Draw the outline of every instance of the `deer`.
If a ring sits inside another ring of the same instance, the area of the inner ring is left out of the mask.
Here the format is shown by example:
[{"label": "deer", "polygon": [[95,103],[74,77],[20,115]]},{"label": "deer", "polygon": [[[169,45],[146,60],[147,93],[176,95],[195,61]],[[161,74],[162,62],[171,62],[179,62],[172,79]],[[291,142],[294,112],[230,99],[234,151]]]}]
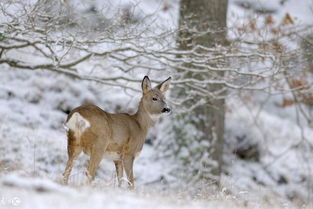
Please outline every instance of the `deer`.
[{"label": "deer", "polygon": [[63,183],[67,184],[74,162],[82,152],[90,157],[87,163],[86,175],[90,184],[95,178],[96,171],[100,163],[103,158],[108,158],[114,162],[119,188],[122,184],[124,169],[126,174],[129,189],[135,189],[134,181],[133,166],[135,158],[138,156],[142,149],[149,129],[155,124],[160,116],[164,113],[172,112],[166,102],[164,94],[169,88],[171,77],[163,81],[153,88],[151,86],[151,82],[148,76],[144,76],[141,84],[142,92],[142,96],[139,103],[137,112],[135,114],[121,113],[108,113],[97,106],[92,104],[82,105],[72,110],[68,115],[65,125],[67,129],[67,145],[68,159],[65,170],[63,174]]}]

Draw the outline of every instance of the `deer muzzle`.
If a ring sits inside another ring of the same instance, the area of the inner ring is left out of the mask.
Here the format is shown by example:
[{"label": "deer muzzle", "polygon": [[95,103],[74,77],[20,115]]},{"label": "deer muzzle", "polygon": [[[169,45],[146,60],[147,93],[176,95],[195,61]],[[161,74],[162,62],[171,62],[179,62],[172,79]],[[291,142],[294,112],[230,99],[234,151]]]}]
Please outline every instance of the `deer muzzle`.
[{"label": "deer muzzle", "polygon": [[163,107],[162,113],[169,113],[171,111],[170,108],[166,107],[164,109]]}]

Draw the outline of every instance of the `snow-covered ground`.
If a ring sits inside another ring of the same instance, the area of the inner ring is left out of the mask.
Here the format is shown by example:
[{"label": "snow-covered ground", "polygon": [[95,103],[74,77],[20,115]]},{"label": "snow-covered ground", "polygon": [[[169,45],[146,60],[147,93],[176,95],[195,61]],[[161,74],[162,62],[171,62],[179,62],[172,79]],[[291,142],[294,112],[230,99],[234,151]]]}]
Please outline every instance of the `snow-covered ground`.
[{"label": "snow-covered ground", "polygon": [[[4,69],[0,78],[2,91],[1,100],[1,116],[0,137],[1,141],[0,182],[1,207],[6,208],[192,208],[280,208],[287,205],[292,208],[289,202],[280,197],[271,190],[254,186],[250,188],[237,188],[242,182],[233,183],[240,176],[241,181],[245,179],[249,180],[250,176],[242,177],[246,173],[238,173],[229,180],[225,179],[225,187],[217,193],[209,193],[205,190],[194,190],[190,184],[188,189],[176,187],[171,188],[171,183],[162,182],[162,178],[168,181],[174,181],[176,185],[180,181],[171,176],[171,170],[173,166],[169,160],[156,158],[156,148],[150,145],[145,145],[144,149],[135,164],[135,172],[137,188],[134,192],[125,190],[126,182],[123,189],[116,188],[116,183],[113,163],[104,159],[98,170],[96,180],[91,186],[87,185],[84,170],[87,158],[83,155],[77,160],[70,179],[70,186],[61,185],[62,174],[67,159],[66,148],[66,137],[62,125],[67,115],[59,108],[68,102],[69,108],[77,103],[87,100],[98,102],[101,107],[114,111],[114,105],[110,106],[106,100],[113,100],[117,97],[113,95],[100,99],[94,98],[96,90],[90,87],[93,83],[70,81],[62,75],[55,75],[46,72],[14,71]],[[244,167],[244,162],[238,162],[233,165],[236,172]],[[79,89],[85,89],[83,94]],[[231,189],[236,185],[237,189]]]},{"label": "snow-covered ground", "polygon": [[287,203],[269,200],[264,200],[256,198],[250,199],[239,197],[248,195],[244,192],[237,196],[225,194],[223,191],[213,196],[209,196],[205,199],[197,199],[186,196],[178,191],[172,193],[148,189],[142,189],[132,192],[110,187],[104,185],[72,187],[62,186],[50,180],[44,179],[24,177],[14,175],[10,175],[1,179],[1,187],[0,191],[2,196],[0,202],[0,208],[20,208],[27,209],[31,208],[60,209],[74,208],[81,209],[85,208],[92,209],[103,208],[114,209],[119,208],[124,209],[131,209],[135,208],[142,209],[151,209],[160,208],[165,209],[186,208],[204,209],[235,208],[294,208]]},{"label": "snow-covered ground", "polygon": [[[200,189],[178,179],[172,174],[173,161],[157,157],[159,150],[153,145],[146,144],[142,153],[135,163],[135,173],[137,189],[133,191],[126,191],[126,182],[122,189],[117,189],[113,162],[102,160],[95,182],[91,185],[86,185],[84,171],[87,157],[82,155],[76,162],[70,178],[70,186],[61,185],[62,174],[67,160],[66,143],[66,133],[62,126],[68,111],[83,103],[94,103],[111,112],[135,111],[140,94],[124,92],[117,88],[110,87],[91,82],[70,79],[65,76],[43,71],[28,71],[14,70],[2,64],[0,76],[0,208],[146,208],[290,208],[312,208],[313,196],[312,154],[305,146],[294,146],[304,138],[313,143],[313,130],[308,125],[299,127],[295,107],[280,108],[283,96],[274,96],[268,99],[265,105],[259,103],[264,98],[253,95],[246,99],[232,98],[228,100],[226,120],[226,140],[228,144],[225,154],[225,173],[222,177],[222,187],[217,193],[210,193],[207,184]],[[258,0],[257,9],[266,5],[267,10],[278,10],[273,15],[278,19],[283,17],[287,11],[300,24],[309,22],[312,18],[310,7],[313,3],[308,0],[304,1],[288,0],[282,7],[277,0],[271,2]],[[145,11],[149,14],[158,13],[160,19],[157,23],[164,21],[163,26],[175,26],[178,6],[178,0],[166,1],[172,13],[166,13],[162,8],[164,1],[150,1],[146,0],[136,6],[138,15]],[[250,161],[239,159],[232,151],[243,142],[247,142],[260,150],[259,160]],[[230,5],[230,14],[237,14],[236,18],[250,14],[240,6],[240,2],[252,2],[250,1],[233,1]],[[148,138],[154,140],[162,126],[156,126],[151,132]],[[128,1],[117,1],[124,6]],[[111,6],[117,2],[111,0]],[[170,18],[172,22],[166,22]]]}]

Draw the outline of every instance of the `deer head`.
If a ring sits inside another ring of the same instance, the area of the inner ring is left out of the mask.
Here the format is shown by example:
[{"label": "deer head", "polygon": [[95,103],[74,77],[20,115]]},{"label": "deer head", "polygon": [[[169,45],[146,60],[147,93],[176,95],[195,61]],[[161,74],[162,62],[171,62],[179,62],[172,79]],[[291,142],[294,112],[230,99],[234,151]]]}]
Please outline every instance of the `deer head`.
[{"label": "deer head", "polygon": [[163,113],[168,113],[171,111],[167,104],[166,103],[164,94],[168,89],[170,84],[171,78],[172,77],[170,77],[153,88],[151,86],[151,82],[148,76],[145,76],[142,82],[142,92],[143,90],[142,102],[144,109],[151,115],[159,115]]}]

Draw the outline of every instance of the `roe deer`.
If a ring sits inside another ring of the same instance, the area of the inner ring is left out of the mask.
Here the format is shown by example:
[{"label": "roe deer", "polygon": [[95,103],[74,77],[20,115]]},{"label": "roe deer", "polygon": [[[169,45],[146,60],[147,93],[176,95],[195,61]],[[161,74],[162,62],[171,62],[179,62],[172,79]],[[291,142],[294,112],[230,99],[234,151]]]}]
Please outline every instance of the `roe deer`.
[{"label": "roe deer", "polygon": [[90,183],[94,179],[97,167],[103,157],[108,157],[114,161],[118,180],[118,185],[121,186],[121,182],[124,168],[126,173],[130,189],[134,188],[133,165],[134,159],[141,151],[149,128],[153,126],[160,114],[171,111],[165,102],[164,92],[169,88],[171,77],[161,83],[154,88],[151,88],[151,83],[149,78],[145,76],[142,81],[142,88],[143,94],[136,113],[132,115],[126,113],[116,114],[107,113],[95,105],[83,105],[76,108],[70,112],[65,124],[68,129],[68,161],[63,175],[65,184],[67,184],[70,173],[73,166],[73,162],[79,155],[82,151],[86,154],[90,156],[87,166],[86,173]]}]

